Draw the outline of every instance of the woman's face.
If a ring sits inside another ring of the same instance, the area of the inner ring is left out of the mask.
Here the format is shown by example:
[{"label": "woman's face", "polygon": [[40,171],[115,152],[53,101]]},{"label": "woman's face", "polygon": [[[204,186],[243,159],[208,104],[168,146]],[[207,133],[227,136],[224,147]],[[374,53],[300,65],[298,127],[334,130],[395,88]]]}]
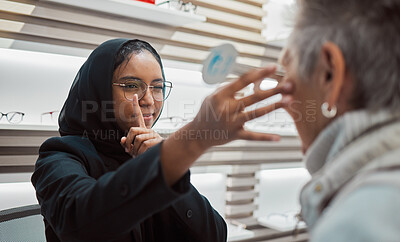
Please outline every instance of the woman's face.
[{"label": "woman's face", "polygon": [[[142,81],[149,86],[153,86],[154,83],[159,83],[164,81],[160,65],[151,53],[145,50],[137,54],[133,54],[129,60],[129,62],[123,62],[114,72],[113,79],[113,83],[125,83],[128,81]],[[134,109],[134,102],[125,98],[124,90],[126,87],[115,85],[113,85],[113,90],[114,112],[117,122],[121,129],[127,131],[131,127],[139,127],[139,120]],[[150,88],[147,88],[147,90],[143,97],[139,100],[139,104],[142,114],[143,119],[147,128],[151,128],[153,124],[159,115],[164,101],[158,101],[154,99]]]},{"label": "woman's face", "polygon": [[291,94],[293,98],[293,102],[285,109],[290,114],[294,121],[303,145],[303,153],[307,150],[319,133],[327,124],[328,120],[322,115],[321,106],[325,99],[325,92],[322,87],[320,78],[322,70],[317,66],[316,71],[311,80],[300,80],[297,74],[297,71],[295,63],[291,56],[290,49],[285,49],[280,61],[286,72],[285,76],[282,80],[282,82],[288,82],[292,83],[296,90]]}]

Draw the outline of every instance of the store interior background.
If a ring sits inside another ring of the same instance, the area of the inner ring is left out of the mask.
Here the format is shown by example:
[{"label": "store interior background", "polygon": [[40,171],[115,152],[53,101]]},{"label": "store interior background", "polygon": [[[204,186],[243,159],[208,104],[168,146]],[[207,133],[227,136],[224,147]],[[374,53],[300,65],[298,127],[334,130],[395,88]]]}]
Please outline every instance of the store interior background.
[{"label": "store interior background", "polygon": [[[23,121],[16,125],[9,124],[4,116],[0,123],[0,210],[35,203],[34,191],[30,182],[31,172],[18,171],[19,162],[13,163],[9,160],[14,155],[20,157],[24,154],[10,152],[16,145],[7,145],[10,131],[44,131],[57,132],[56,116],[52,119],[43,113],[61,109],[75,75],[91,51],[89,47],[108,39],[105,34],[94,40],[89,35],[86,42],[74,43],[72,36],[68,45],[58,44],[53,40],[59,33],[41,29],[41,21],[25,23],[31,19],[20,16],[21,11],[24,16],[35,11],[35,1],[0,1],[0,36],[0,112],[20,111],[25,113]],[[248,124],[248,128],[264,132],[275,132],[287,138],[288,143],[274,144],[262,151],[263,144],[255,144],[239,141],[225,147],[217,148],[204,155],[199,163],[192,168],[192,182],[210,201],[218,211],[230,221],[239,221],[251,218],[256,219],[278,213],[283,214],[299,210],[298,197],[301,186],[310,179],[301,162],[301,147],[292,121],[285,111],[279,110]],[[204,98],[219,86],[203,83],[200,60],[207,54],[189,50],[190,46],[184,47],[184,56],[173,55],[181,49],[158,42],[155,46],[162,56],[167,80],[173,81],[173,89],[166,103],[161,117],[179,117],[190,120],[197,112]],[[254,1],[266,13],[262,20],[264,28],[257,33],[269,48],[260,47],[259,40],[247,43],[239,41],[239,51],[248,48],[251,53],[243,54],[238,61],[258,67],[276,59],[291,30],[290,23],[294,0],[271,0],[269,1]],[[154,128],[165,135],[175,130],[184,124],[161,121]],[[171,40],[184,42],[184,36],[195,33],[186,29],[184,33],[168,28]],[[222,12],[219,7],[206,11],[211,1],[200,1],[199,9],[208,14]],[[225,40],[221,37],[212,43],[218,44],[226,42],[235,43],[235,36]],[[273,87],[277,83],[268,79],[264,84],[265,89]],[[207,36],[200,36],[199,40],[208,41],[218,35],[214,34]],[[239,34],[254,30],[242,26],[235,34]],[[37,24],[40,34],[29,40]],[[215,21],[210,24],[218,24],[224,17],[214,18],[206,17]],[[43,1],[42,9],[52,5],[52,1]],[[258,49],[262,50],[260,59],[253,58]],[[235,28],[235,26],[224,23],[226,28]],[[146,26],[134,30],[141,33]],[[66,32],[75,31],[70,25]],[[236,2],[232,0],[224,0],[223,3]],[[252,235],[244,233],[241,238]],[[206,31],[199,24],[202,33]],[[254,149],[256,153],[246,153]],[[199,60],[192,61],[197,55]],[[25,162],[25,158],[21,158],[21,163]],[[152,23],[153,29],[158,26]],[[35,164],[33,159],[29,165]],[[241,3],[250,1],[236,1]],[[246,94],[252,91],[247,89]]]}]

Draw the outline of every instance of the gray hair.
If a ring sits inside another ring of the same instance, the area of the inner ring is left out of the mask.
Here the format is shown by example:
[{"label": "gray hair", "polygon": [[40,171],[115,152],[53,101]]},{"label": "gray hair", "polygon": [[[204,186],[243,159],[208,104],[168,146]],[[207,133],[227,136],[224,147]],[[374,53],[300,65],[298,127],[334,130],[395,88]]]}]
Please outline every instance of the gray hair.
[{"label": "gray hair", "polygon": [[294,51],[290,53],[297,68],[299,78],[303,81],[310,79],[314,73],[317,61],[323,44],[328,41],[332,42],[339,46],[346,62],[346,68],[356,81],[355,88],[351,102],[357,108],[364,108],[375,110],[382,108],[388,108],[392,110],[399,110],[400,104],[400,0],[298,0],[298,13],[294,30],[289,41],[289,48]]}]

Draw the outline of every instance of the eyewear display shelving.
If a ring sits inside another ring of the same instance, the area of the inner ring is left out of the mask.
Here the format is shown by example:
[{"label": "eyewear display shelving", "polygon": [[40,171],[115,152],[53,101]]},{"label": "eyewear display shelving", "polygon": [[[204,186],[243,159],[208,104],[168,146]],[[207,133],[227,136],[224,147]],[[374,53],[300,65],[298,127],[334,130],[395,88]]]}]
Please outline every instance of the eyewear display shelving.
[{"label": "eyewear display shelving", "polygon": [[206,21],[206,17],[199,15],[177,10],[162,8],[152,4],[131,0],[58,0],[45,0],[48,1],[88,9],[114,14],[121,16],[134,18],[156,23],[178,27],[187,24]]}]

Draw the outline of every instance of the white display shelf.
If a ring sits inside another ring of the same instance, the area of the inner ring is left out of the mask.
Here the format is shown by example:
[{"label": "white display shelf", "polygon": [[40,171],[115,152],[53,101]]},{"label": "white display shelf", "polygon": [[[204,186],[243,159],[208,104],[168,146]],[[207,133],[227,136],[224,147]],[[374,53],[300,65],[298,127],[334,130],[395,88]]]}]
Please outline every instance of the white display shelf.
[{"label": "white display shelf", "polygon": [[0,130],[20,130],[39,131],[58,131],[58,126],[56,125],[52,125],[26,124],[0,124]]},{"label": "white display shelf", "polygon": [[177,10],[161,8],[152,4],[131,0],[44,0],[50,2],[55,2],[63,4],[107,13],[116,14],[122,16],[145,20],[146,21],[168,25],[177,27],[192,23],[205,21],[207,17]]}]

